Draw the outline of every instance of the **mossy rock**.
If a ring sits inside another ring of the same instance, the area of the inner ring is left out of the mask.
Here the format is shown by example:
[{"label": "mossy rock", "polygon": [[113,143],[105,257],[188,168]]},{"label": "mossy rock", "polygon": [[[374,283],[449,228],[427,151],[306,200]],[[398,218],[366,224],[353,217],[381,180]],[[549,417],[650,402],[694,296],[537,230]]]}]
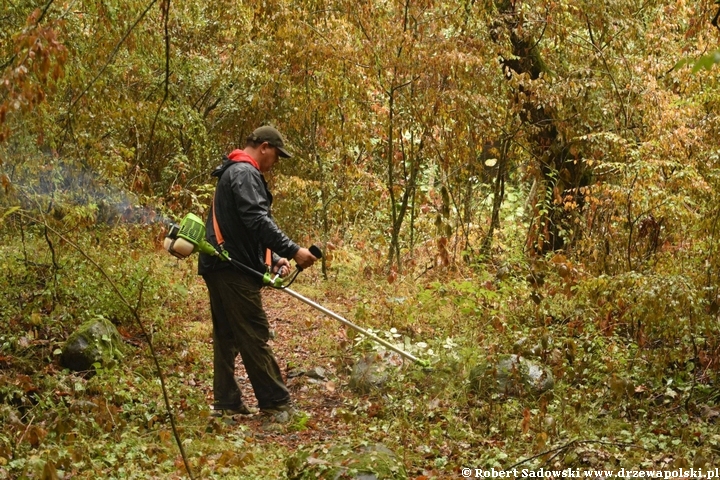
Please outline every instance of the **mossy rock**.
[{"label": "mossy rock", "polygon": [[301,450],[286,461],[288,477],[291,480],[308,480],[312,479],[337,480],[406,480],[408,476],[404,466],[395,454],[382,444],[353,446],[345,444],[327,447],[323,446],[316,446],[309,450]]},{"label": "mossy rock", "polygon": [[113,366],[117,360],[124,358],[122,338],[113,324],[105,318],[98,317],[83,324],[69,337],[62,349],[61,363],[65,367],[75,371],[90,371],[96,363],[106,368]]},{"label": "mossy rock", "polygon": [[528,394],[538,396],[554,388],[554,378],[549,368],[520,356],[514,355],[502,355],[494,362],[489,362],[476,366],[470,373],[469,378],[472,390],[477,393],[498,393],[521,397]]}]

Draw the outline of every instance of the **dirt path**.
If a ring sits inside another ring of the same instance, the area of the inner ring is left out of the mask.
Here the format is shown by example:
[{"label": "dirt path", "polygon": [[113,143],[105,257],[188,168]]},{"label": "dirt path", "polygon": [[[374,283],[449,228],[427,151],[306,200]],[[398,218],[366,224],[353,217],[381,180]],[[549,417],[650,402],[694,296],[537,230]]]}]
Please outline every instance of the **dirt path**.
[{"label": "dirt path", "polygon": [[[298,409],[307,414],[307,420],[299,423],[290,423],[279,428],[260,415],[248,416],[235,416],[233,420],[249,427],[253,437],[260,441],[275,441],[293,449],[301,445],[309,445],[346,437],[350,427],[338,411],[343,405],[346,396],[350,394],[343,385],[344,376],[338,377],[334,355],[324,354],[322,350],[345,340],[345,331],[318,312],[281,292],[265,289],[263,294],[265,307],[271,327],[275,335],[271,343],[292,398]],[[239,378],[243,397],[250,407],[257,407],[253,391],[239,356],[236,365],[236,374]],[[212,392],[208,391],[208,404],[212,404]],[[320,376],[312,373],[324,374],[324,378],[312,378]]]}]

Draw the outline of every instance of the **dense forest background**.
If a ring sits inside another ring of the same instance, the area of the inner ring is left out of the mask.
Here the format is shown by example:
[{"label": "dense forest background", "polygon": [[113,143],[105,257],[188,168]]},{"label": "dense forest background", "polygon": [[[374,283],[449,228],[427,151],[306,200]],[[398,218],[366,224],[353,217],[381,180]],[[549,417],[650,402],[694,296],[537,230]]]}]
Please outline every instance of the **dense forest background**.
[{"label": "dense forest background", "polygon": [[[720,464],[718,371],[720,367],[720,105],[717,6],[708,1],[608,0],[320,1],[57,1],[3,0],[0,10],[0,346],[0,478],[161,478],[191,475],[206,478],[285,478],[284,463],[296,448],[322,445],[315,422],[294,424],[295,444],[249,436],[252,426],[207,425],[207,385],[212,381],[207,302],[192,261],[178,262],[160,249],[167,224],[189,212],[205,216],[215,185],[208,173],[259,124],[272,124],[284,133],[295,158],[279,163],[269,179],[275,195],[274,216],[285,232],[302,244],[318,243],[326,251],[320,267],[298,279],[298,288],[431,361],[432,374],[406,364],[394,370],[387,391],[359,395],[344,387],[352,360],[378,347],[307,310],[281,302],[277,308],[297,327],[327,333],[303,341],[295,330],[275,346],[281,359],[300,348],[299,367],[326,366],[333,376],[318,394],[340,398],[330,418],[343,422],[344,436],[359,442],[382,441],[400,456],[411,478],[457,478],[461,467],[526,466],[709,468]],[[538,398],[472,391],[468,375],[475,365],[509,353],[522,353],[550,367],[556,379],[553,395]],[[83,375],[61,368],[57,351],[76,326],[96,316],[110,319],[132,349],[120,365]],[[165,403],[156,378],[164,370]],[[178,419],[170,429],[168,404]],[[309,418],[319,416],[308,398]]]}]

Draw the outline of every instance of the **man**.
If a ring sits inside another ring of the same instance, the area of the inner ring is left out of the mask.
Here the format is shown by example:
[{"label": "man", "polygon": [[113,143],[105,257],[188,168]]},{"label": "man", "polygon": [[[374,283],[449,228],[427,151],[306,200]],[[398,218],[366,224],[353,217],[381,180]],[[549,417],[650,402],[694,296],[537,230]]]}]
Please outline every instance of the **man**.
[{"label": "man", "polygon": [[[214,396],[213,415],[255,413],[244,402],[234,376],[236,355],[240,354],[261,411],[271,415],[292,410],[289,393],[271,349],[267,343],[270,337],[269,324],[262,304],[260,291],[262,284],[260,277],[242,271],[216,257],[200,254],[198,272],[205,280],[210,298],[213,327],[214,373],[213,388]],[[244,150],[234,150],[212,174],[218,179],[213,205],[206,223],[206,237],[209,242],[226,250],[231,258],[262,274],[266,272],[266,249],[272,251],[272,271],[285,277],[290,271],[289,259],[293,259],[301,269],[312,266],[316,259],[308,249],[302,248],[288,238],[273,221],[270,211],[272,198],[263,174],[269,172],[280,157],[289,158],[282,136],[274,127],[264,126],[255,130],[247,139]]]}]

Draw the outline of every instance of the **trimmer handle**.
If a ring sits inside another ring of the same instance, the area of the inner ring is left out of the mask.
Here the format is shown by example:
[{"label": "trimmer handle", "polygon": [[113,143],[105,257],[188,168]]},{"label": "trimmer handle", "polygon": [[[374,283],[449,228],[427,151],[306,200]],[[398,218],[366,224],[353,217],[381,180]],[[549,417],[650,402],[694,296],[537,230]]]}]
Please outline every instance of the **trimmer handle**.
[{"label": "trimmer handle", "polygon": [[[317,245],[313,245],[308,248],[308,249],[312,255],[316,257],[318,259],[322,258],[322,252],[319,247],[315,246]],[[302,271],[303,269],[301,266],[297,265],[297,267],[298,271]]]}]

